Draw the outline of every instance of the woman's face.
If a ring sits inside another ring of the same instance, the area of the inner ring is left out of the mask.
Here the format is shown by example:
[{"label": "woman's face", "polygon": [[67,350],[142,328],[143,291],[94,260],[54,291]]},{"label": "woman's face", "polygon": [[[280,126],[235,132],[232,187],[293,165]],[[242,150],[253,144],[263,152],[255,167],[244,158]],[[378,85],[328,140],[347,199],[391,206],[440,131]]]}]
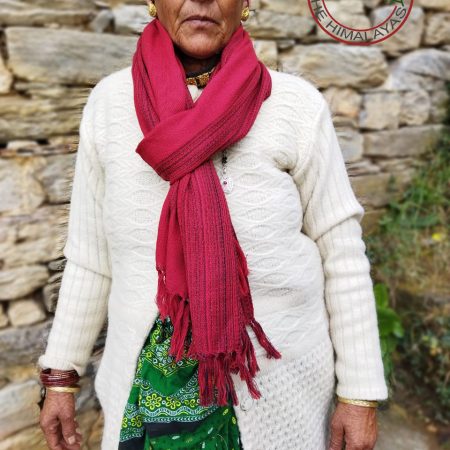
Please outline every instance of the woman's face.
[{"label": "woman's face", "polygon": [[[157,12],[157,17],[168,32],[173,42],[185,53],[192,57],[200,59],[211,57],[222,50],[241,22],[241,14],[244,7],[249,5],[247,0],[154,0]],[[214,22],[186,20],[186,19],[193,15],[206,16]],[[149,5],[152,0],[148,0]]]}]

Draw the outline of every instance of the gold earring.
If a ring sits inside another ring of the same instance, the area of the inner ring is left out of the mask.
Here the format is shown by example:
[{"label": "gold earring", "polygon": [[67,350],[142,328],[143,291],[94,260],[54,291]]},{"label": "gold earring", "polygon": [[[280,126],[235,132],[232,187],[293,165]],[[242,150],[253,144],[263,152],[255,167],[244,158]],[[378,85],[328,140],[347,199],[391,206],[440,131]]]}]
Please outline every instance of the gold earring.
[{"label": "gold earring", "polygon": [[243,10],[241,15],[241,19],[242,21],[246,21],[248,18],[250,14],[250,11],[248,6],[246,6]]},{"label": "gold earring", "polygon": [[150,3],[148,6],[149,13],[152,17],[156,17],[157,13],[155,4],[154,3]]}]

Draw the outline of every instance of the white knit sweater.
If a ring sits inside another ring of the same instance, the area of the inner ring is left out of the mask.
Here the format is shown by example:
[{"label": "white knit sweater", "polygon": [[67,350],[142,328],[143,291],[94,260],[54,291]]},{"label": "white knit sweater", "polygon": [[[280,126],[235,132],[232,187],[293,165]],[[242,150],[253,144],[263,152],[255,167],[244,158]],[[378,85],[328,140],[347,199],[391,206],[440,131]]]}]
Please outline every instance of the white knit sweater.
[{"label": "white knit sweater", "polygon": [[[322,376],[326,387],[337,377],[336,392],[341,396],[364,399],[386,399],[388,394],[383,372],[372,280],[360,223],[364,210],[352,190],[327,103],[321,93],[305,79],[269,69],[272,79],[272,95],[263,103],[256,121],[247,136],[229,149],[227,171],[234,181],[233,191],[226,196],[235,230],[248,261],[255,316],[276,348],[282,353],[282,360],[269,360],[249,328],[261,370],[258,374],[259,386],[274,398],[269,409],[257,406],[249,410],[247,389],[244,382],[233,376],[240,401],[248,406],[235,407],[245,450],[278,447],[266,445],[273,438],[282,449],[318,449],[320,444],[306,443],[307,430],[301,429],[299,417],[313,417],[314,402],[321,398],[323,412],[332,400],[319,382]],[[130,66],[104,77],[92,90],[83,111],[71,202],[68,239],[63,251],[67,261],[62,280],[58,305],[45,353],[37,360],[41,367],[76,370],[83,376],[95,342],[106,318],[108,326],[105,348],[94,386],[106,416],[102,450],[117,449],[121,419],[131,386],[138,356],[157,314],[155,299],[157,283],[154,254],[160,213],[169,186],[134,150],[143,137],[134,109],[131,70]],[[217,171],[221,175],[221,152],[212,157]],[[335,362],[325,357],[328,343],[335,354]],[[202,93],[194,86],[188,86],[194,100]],[[323,434],[325,425],[321,424],[318,433]],[[251,404],[263,405],[261,398]],[[318,364],[309,363],[314,357]]]}]

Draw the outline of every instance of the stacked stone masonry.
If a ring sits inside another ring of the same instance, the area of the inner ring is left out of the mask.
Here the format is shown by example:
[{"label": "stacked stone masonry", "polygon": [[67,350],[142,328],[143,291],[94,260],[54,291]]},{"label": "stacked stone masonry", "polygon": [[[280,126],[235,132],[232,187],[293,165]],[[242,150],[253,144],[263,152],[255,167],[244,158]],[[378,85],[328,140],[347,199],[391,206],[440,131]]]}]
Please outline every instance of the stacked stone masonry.
[{"label": "stacked stone masonry", "polygon": [[[44,348],[57,300],[64,263],[62,248],[65,242],[71,189],[81,111],[90,89],[103,76],[130,64],[138,34],[150,19],[144,0],[9,0],[0,4],[0,357],[0,449],[47,449],[46,444],[38,425],[39,411],[36,404],[39,394],[36,358]],[[408,22],[396,35],[374,46],[353,46],[337,43],[321,30],[312,18],[306,0],[251,0],[251,17],[244,25],[252,36],[257,54],[269,67],[308,78],[323,92],[331,106],[334,121],[354,189],[366,210],[363,225],[366,234],[374,229],[388,202],[404,192],[420,162],[420,157],[435,142],[442,129],[447,98],[445,83],[450,81],[450,2],[446,0],[416,0]],[[82,380],[83,388],[77,399],[78,417],[88,449],[98,449],[102,427],[102,417],[92,384],[104,341],[104,329],[98,339],[87,374]],[[327,2],[335,17],[358,26],[368,26],[384,15],[386,2],[379,0],[342,0]]]}]

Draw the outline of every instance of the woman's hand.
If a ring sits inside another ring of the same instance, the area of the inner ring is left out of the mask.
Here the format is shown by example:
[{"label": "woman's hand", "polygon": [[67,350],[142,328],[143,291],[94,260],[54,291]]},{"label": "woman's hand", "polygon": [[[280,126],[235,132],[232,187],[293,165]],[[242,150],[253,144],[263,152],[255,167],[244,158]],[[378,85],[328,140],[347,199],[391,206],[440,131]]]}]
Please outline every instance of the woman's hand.
[{"label": "woman's hand", "polygon": [[375,445],[377,437],[377,423],[376,408],[367,407],[338,402],[331,421],[331,434],[329,450],[341,450],[345,447],[345,450],[372,450]]},{"label": "woman's hand", "polygon": [[82,437],[79,427],[75,414],[75,401],[73,393],[59,392],[47,390],[46,396],[40,416],[40,425],[47,441],[48,448],[51,450],[80,450]]}]

